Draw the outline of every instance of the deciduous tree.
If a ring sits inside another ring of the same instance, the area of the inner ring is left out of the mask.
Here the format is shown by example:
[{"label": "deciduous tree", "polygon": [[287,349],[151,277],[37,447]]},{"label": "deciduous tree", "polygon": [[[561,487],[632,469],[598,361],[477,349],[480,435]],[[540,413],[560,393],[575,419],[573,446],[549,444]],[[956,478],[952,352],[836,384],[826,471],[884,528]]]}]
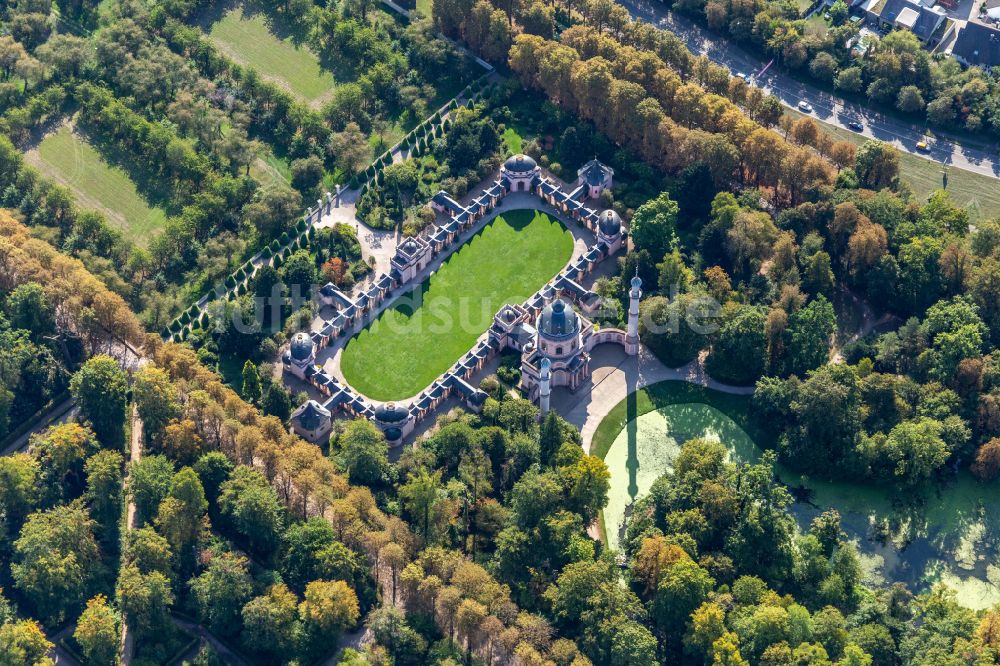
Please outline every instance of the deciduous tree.
[{"label": "deciduous tree", "polygon": [[80,645],[89,662],[97,666],[114,666],[119,648],[119,637],[117,623],[114,613],[103,595],[98,595],[88,601],[85,609],[79,618],[73,636]]},{"label": "deciduous tree", "polygon": [[124,426],[126,417],[127,383],[125,374],[116,361],[109,356],[100,355],[89,359],[73,377],[71,383],[71,390],[79,405],[81,413],[91,424],[99,441],[108,448],[121,448],[124,443]]}]

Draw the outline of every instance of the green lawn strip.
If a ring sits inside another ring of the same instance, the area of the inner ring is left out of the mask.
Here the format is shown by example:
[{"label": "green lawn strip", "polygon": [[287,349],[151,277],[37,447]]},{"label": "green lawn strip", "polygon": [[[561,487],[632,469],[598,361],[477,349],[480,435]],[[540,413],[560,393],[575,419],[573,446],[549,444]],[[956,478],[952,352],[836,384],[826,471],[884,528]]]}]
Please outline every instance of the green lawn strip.
[{"label": "green lawn strip", "polygon": [[247,16],[241,6],[236,6],[209,26],[208,33],[211,41],[233,60],[257,70],[259,74],[284,86],[303,101],[312,102],[327,95],[336,85],[333,75],[322,68],[318,57],[305,44],[296,44],[290,39],[281,39],[268,28],[266,15],[258,13]]},{"label": "green lawn strip", "polygon": [[83,207],[96,209],[105,214],[110,224],[120,229],[125,237],[143,246],[162,230],[166,220],[166,212],[160,208],[151,206],[138,191],[136,185],[124,170],[108,164],[91,144],[68,125],[63,125],[40,142],[34,155],[29,154],[29,161],[45,175],[70,188],[77,195],[78,201]]},{"label": "green lawn strip", "polygon": [[352,386],[370,398],[377,400],[398,400],[413,396],[428,385],[472,347],[476,340],[489,326],[496,311],[504,303],[521,303],[562,269],[572,254],[573,237],[560,223],[537,211],[523,210],[504,213],[458,250],[425,282],[386,311],[348,343],[342,354],[341,370]]},{"label": "green lawn strip", "polygon": [[242,391],[242,373],[246,359],[238,358],[230,354],[224,354],[219,358],[218,369],[218,373],[225,384],[237,391]]},{"label": "green lawn strip", "polygon": [[805,13],[813,4],[812,0],[795,0],[794,4],[798,8],[800,15]]},{"label": "green lawn strip", "polygon": [[[968,171],[955,167],[950,167],[900,150],[900,178],[909,185],[917,202],[926,202],[930,195],[942,186],[942,171],[948,171],[948,185],[947,190],[957,205],[968,208],[972,219],[988,218],[993,216],[993,211],[1000,209],[1000,185],[997,180],[989,176]],[[845,140],[857,145],[863,144],[868,138],[857,133],[817,120],[823,130],[839,140]],[[788,109],[784,111],[796,118],[804,116],[796,111]]]},{"label": "green lawn strip", "polygon": [[521,154],[523,147],[523,141],[522,137],[514,127],[507,127],[501,137],[508,154]]},{"label": "green lawn strip", "polygon": [[804,21],[807,35],[814,35],[820,37],[825,36],[829,29],[829,25],[823,15],[822,10],[814,14]]}]

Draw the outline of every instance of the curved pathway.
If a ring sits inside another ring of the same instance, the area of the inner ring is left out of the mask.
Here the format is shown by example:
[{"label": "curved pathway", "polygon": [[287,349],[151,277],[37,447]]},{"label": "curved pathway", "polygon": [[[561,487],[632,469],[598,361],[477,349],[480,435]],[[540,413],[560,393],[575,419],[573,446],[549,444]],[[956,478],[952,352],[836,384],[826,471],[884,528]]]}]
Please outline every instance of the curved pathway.
[{"label": "curved pathway", "polygon": [[617,345],[605,344],[594,348],[592,355],[592,381],[589,389],[572,393],[564,389],[553,390],[552,406],[562,417],[580,429],[583,440],[583,449],[589,454],[593,436],[597,428],[610,411],[630,394],[646,386],[668,380],[684,381],[722,392],[749,396],[754,390],[754,386],[734,386],[717,381],[708,375],[704,367],[705,352],[686,365],[679,368],[669,368],[660,361],[643,345],[638,356],[629,356]]}]

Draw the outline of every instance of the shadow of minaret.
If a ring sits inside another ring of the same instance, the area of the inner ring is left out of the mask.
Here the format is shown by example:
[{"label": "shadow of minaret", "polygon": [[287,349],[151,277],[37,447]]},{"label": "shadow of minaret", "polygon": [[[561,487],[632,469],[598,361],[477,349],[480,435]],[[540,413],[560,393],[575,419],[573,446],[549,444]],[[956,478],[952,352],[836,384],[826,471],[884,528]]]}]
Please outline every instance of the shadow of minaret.
[{"label": "shadow of minaret", "polygon": [[626,417],[627,455],[626,466],[629,476],[628,493],[634,503],[638,493],[637,476],[639,463],[637,452],[637,436],[638,398],[637,393],[639,381],[639,357],[635,356],[628,359],[625,364],[626,370],[625,374],[627,391],[626,404]]}]

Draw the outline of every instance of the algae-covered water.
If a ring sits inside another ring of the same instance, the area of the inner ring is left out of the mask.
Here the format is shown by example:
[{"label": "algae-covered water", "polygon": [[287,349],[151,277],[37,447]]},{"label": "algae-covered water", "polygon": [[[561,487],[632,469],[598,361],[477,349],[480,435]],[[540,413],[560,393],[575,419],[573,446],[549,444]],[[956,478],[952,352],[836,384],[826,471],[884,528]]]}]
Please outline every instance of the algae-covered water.
[{"label": "algae-covered water", "polygon": [[[812,518],[829,507],[839,510],[844,530],[860,549],[869,583],[903,582],[918,592],[939,581],[956,590],[960,602],[973,609],[986,608],[1000,602],[1000,568],[997,563],[1000,541],[1000,493],[995,485],[980,483],[967,473],[957,474],[953,481],[917,499],[905,499],[895,495],[892,489],[847,483],[831,483],[810,479],[781,468],[777,470],[780,480],[792,488],[798,500],[791,508],[802,530],[807,529]],[[696,437],[715,439],[726,444],[734,461],[752,462],[759,458],[761,451],[739,425],[720,410],[701,402],[665,405],[629,420],[603,457],[611,472],[609,502],[604,512],[605,530],[609,547],[617,548],[631,502],[647,493],[654,480],[670,468],[683,442]]]}]

